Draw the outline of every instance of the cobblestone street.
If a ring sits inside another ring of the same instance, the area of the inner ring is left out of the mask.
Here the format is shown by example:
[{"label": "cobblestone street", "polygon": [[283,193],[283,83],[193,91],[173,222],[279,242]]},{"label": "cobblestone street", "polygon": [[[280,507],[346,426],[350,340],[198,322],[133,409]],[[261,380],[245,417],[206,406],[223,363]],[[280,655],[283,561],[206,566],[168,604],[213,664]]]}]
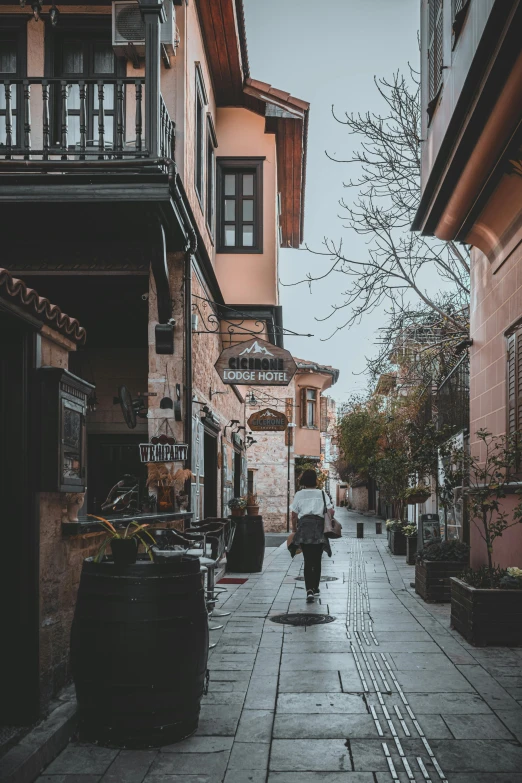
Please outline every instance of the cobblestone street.
[{"label": "cobblestone street", "polygon": [[[321,600],[307,607],[303,582],[297,579],[302,571],[303,557],[290,558],[285,546],[267,549],[263,573],[250,575],[243,585],[231,585],[219,608],[233,614],[210,624],[223,623],[223,629],[211,633],[210,686],[203,703],[198,734],[184,742],[156,751],[119,751],[72,742],[38,778],[38,783],[266,783],[375,783],[402,781],[465,783],[522,783],[522,649],[474,649],[449,628],[449,605],[425,605],[410,587],[414,572],[403,557],[390,556],[385,533],[376,536],[374,519],[337,509],[346,535],[333,545],[333,558],[323,558],[323,575],[334,579],[321,583]],[[269,617],[289,611],[331,614],[335,622],[306,628],[274,624]],[[365,521],[365,540],[355,538],[355,522]]]}]

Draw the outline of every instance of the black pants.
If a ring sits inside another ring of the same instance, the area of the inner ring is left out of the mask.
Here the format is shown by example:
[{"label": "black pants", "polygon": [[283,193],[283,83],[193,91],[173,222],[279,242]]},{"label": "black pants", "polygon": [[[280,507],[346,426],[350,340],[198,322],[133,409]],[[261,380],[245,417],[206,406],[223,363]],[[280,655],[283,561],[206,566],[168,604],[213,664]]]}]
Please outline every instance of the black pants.
[{"label": "black pants", "polygon": [[316,590],[319,588],[321,573],[321,562],[323,550],[322,544],[303,544],[301,547],[304,559],[304,575],[306,590]]}]

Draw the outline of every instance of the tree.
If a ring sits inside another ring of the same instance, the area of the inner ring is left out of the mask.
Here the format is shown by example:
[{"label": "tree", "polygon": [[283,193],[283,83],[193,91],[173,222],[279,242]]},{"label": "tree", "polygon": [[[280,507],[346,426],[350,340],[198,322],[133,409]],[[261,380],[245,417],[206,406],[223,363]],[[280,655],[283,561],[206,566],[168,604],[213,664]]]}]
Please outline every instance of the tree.
[{"label": "tree", "polygon": [[301,282],[312,283],[334,273],[342,274],[347,282],[342,301],[332,306],[331,312],[319,320],[326,320],[344,311],[347,315],[333,333],[351,326],[380,306],[386,307],[391,316],[392,332],[416,319],[418,313],[436,318],[442,326],[447,327],[461,340],[468,335],[469,289],[469,255],[466,248],[411,232],[410,227],[419,204],[421,175],[420,96],[418,74],[410,69],[410,79],[396,72],[391,80],[375,79],[376,87],[386,105],[386,113],[345,114],[342,119],[334,113],[335,120],[346,126],[348,132],[361,138],[360,146],[345,160],[330,158],[336,162],[357,165],[359,174],[345,183],[345,188],[357,188],[358,194],[354,202],[340,201],[343,225],[368,238],[368,258],[355,258],[345,252],[343,240],[335,241],[324,237],[324,251],[310,251],[330,260],[329,268],[322,274],[315,276],[309,273]]},{"label": "tree", "polygon": [[347,474],[366,480],[369,476],[369,467],[378,452],[379,441],[384,429],[384,413],[379,409],[377,400],[370,398],[366,400],[355,397],[347,405],[338,426],[339,451],[346,465]]}]

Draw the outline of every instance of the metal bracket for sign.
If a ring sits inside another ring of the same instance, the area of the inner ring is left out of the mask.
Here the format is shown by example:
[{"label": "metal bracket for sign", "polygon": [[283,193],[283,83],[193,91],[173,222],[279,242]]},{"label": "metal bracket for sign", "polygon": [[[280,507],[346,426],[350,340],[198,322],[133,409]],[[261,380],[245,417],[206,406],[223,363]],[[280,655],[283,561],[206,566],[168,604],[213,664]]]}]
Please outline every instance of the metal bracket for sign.
[{"label": "metal bracket for sign", "polygon": [[[266,324],[264,320],[253,314],[216,303],[206,298],[193,294],[193,299],[199,300],[192,303],[192,313],[200,317],[202,324],[208,328],[193,331],[194,334],[213,334],[232,337],[236,334],[254,337],[266,333]],[[300,334],[281,326],[273,325],[273,329],[277,333],[284,336],[295,336],[312,337],[312,334]],[[220,330],[223,323],[228,325],[226,331]],[[253,327],[244,326],[245,322],[253,323]]]}]

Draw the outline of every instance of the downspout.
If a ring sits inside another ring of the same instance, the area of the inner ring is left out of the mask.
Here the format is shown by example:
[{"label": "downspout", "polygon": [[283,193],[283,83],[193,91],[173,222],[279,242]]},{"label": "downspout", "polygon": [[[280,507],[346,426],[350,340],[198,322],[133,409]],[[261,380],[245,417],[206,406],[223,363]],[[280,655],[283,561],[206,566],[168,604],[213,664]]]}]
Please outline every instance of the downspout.
[{"label": "downspout", "polygon": [[[193,445],[192,438],[192,423],[193,407],[192,403],[193,391],[192,331],[192,260],[197,248],[197,235],[189,215],[182,195],[178,185],[178,175],[175,163],[171,163],[169,170],[169,181],[170,191],[181,213],[188,237],[185,254],[183,287],[184,291],[185,349],[185,375],[184,384],[185,420],[184,424],[185,434],[185,442],[188,447],[185,467],[191,470]],[[191,493],[190,488],[191,480],[189,479],[185,487],[189,502],[189,510],[191,510]]]}]

